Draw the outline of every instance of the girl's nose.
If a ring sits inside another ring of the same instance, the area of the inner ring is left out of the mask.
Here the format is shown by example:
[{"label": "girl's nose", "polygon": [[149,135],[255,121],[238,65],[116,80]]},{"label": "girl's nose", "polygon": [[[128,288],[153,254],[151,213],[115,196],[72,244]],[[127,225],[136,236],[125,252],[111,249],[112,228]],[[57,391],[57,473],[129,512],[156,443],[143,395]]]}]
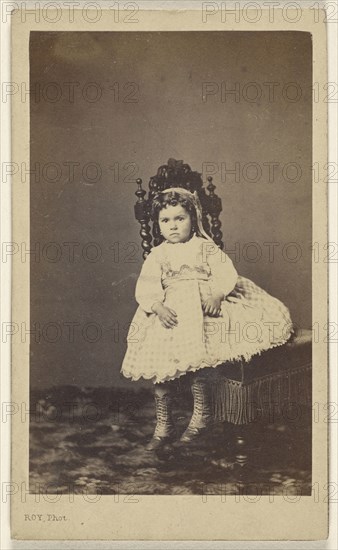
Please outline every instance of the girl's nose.
[{"label": "girl's nose", "polygon": [[177,225],[176,221],[173,221],[171,225],[171,229],[174,230],[172,229],[177,229]]}]

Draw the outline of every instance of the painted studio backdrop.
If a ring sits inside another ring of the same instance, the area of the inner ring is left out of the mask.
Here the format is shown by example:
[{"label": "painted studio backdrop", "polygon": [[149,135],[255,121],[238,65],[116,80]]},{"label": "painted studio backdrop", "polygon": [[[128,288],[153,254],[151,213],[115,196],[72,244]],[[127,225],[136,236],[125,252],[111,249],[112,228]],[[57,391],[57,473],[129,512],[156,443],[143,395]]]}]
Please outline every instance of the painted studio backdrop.
[{"label": "painted studio backdrop", "polygon": [[31,324],[39,328],[31,340],[30,377],[33,390],[62,385],[91,386],[131,386],[119,373],[126,346],[127,326],[135,312],[134,288],[143,261],[139,228],[134,216],[136,178],[142,178],[146,189],[150,177],[170,158],[181,159],[205,177],[211,175],[223,204],[221,219],[225,248],[240,274],[251,279],[287,305],[296,324],[304,328],[311,328],[311,218],[312,112],[311,35],[299,32],[32,32],[30,45],[31,243],[37,254],[31,258]]}]

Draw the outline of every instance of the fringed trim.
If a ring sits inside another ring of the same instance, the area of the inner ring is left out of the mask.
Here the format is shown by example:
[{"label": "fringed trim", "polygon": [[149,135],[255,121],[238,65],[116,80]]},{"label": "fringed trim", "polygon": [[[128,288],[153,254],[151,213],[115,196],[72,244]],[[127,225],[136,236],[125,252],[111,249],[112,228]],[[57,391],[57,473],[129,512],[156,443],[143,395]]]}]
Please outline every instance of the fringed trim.
[{"label": "fringed trim", "polygon": [[[312,401],[312,365],[310,363],[298,368],[267,375],[248,383],[241,382],[221,377],[212,386],[213,415],[216,421],[226,421],[236,425],[246,424],[257,421],[263,417],[275,418],[285,414],[292,415],[289,411],[290,407],[296,407],[300,405],[309,405]],[[297,413],[293,411],[293,416]]]}]

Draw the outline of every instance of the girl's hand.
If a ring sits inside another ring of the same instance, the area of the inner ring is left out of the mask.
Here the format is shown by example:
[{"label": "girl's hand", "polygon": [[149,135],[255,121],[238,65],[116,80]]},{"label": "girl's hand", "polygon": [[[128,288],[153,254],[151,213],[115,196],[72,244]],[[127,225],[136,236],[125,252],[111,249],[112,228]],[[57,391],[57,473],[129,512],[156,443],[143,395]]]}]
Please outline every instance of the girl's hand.
[{"label": "girl's hand", "polygon": [[165,306],[160,302],[156,302],[152,307],[153,312],[156,313],[163,327],[168,328],[168,329],[177,326],[178,322],[177,320],[177,316],[176,312],[172,309]]},{"label": "girl's hand", "polygon": [[203,310],[205,314],[210,316],[213,317],[219,317],[221,313],[221,304],[222,298],[219,296],[214,297],[212,296],[205,300],[205,301],[202,305]]}]

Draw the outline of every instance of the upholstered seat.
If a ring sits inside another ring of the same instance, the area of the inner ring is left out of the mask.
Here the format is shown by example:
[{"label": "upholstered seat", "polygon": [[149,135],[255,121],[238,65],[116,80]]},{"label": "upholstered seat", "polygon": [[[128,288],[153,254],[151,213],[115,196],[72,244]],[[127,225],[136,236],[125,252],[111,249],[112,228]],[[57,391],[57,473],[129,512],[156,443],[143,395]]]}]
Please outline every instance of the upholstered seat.
[{"label": "upholstered seat", "polygon": [[209,379],[213,386],[214,408],[215,420],[227,421],[236,424],[245,424],[256,421],[260,418],[281,414],[285,406],[296,405],[311,405],[312,381],[312,334],[310,330],[302,330],[293,340],[282,346],[266,351],[262,355],[253,357],[249,363],[225,364],[216,369],[215,375]]}]

